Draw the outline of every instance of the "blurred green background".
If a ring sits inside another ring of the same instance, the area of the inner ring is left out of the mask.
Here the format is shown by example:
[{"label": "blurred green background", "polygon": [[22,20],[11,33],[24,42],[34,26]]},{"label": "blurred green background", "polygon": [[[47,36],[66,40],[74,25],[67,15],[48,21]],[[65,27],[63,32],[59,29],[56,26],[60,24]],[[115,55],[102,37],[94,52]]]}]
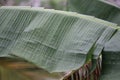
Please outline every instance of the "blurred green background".
[{"label": "blurred green background", "polygon": [[43,7],[51,9],[64,10],[66,10],[67,0],[0,0],[0,5],[4,6],[2,5],[7,6],[26,6],[39,7]]}]

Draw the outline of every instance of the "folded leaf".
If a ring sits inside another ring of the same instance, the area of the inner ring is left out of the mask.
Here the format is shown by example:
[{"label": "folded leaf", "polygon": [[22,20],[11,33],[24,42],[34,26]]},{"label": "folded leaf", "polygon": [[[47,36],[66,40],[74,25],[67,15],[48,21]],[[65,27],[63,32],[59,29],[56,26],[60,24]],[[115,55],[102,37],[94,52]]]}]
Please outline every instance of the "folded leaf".
[{"label": "folded leaf", "polygon": [[[8,50],[2,50],[6,53],[10,51],[14,44],[15,43],[16,44],[12,50],[12,54],[16,55],[29,61],[32,62],[38,66],[43,68],[51,72],[60,72],[65,71],[74,70],[80,67],[84,64],[85,64],[86,58],[88,54],[92,47],[102,34],[107,28],[107,26],[101,24],[101,23],[93,21],[93,20],[86,19],[89,18],[82,15],[74,15],[71,13],[69,13],[51,10],[37,9],[24,8],[15,7],[17,8],[11,7],[3,7],[2,6],[1,11],[6,11],[4,12],[8,13],[12,15],[6,15],[9,17],[6,17],[4,23],[1,24],[2,31],[4,31],[4,30],[8,32],[8,34],[5,33],[3,36],[6,35],[6,37],[10,38],[11,39],[12,38],[14,42],[7,47]],[[13,30],[13,33],[21,31],[22,34],[16,42],[16,37],[15,37],[11,35],[12,37],[9,36],[9,29],[3,27],[10,27],[11,25],[11,33]],[[19,12],[19,14],[16,19],[12,17],[13,15],[12,14],[18,15],[14,13],[17,12]],[[4,13],[1,13],[2,16],[3,14],[6,16]],[[23,27],[22,30],[21,29],[20,31],[21,27]],[[23,31],[24,27],[26,29]],[[23,16],[28,15],[25,17]],[[16,20],[17,18],[18,20],[18,21]],[[32,22],[27,22],[30,21]],[[73,63],[75,64],[70,64]],[[17,29],[16,27],[17,25]]]},{"label": "folded leaf", "polygon": [[[61,72],[70,72],[74,70],[76,70],[83,66],[94,58],[96,61],[101,54],[105,46],[105,50],[107,49],[105,45],[105,44],[110,43],[111,39],[117,34],[116,32],[118,29],[117,25],[91,16],[88,16],[71,12],[60,11],[54,10],[37,8],[23,7],[0,7],[0,48],[1,52],[0,53],[0,57],[6,57],[10,58],[15,59],[19,58],[24,60],[27,61],[32,64],[38,68],[41,68],[48,72],[47,73],[49,76],[51,71],[52,73]],[[95,62],[95,65],[93,65],[93,70],[97,67]],[[115,40],[120,40],[118,39],[118,35],[116,38],[115,36]],[[111,48],[114,49],[116,52],[116,48]],[[0,62],[1,65],[5,65],[6,66],[6,64],[1,64]],[[12,67],[10,65],[6,67]],[[37,75],[39,74],[34,73]],[[119,44],[114,44],[117,45]],[[29,73],[24,73],[27,74]]]}]

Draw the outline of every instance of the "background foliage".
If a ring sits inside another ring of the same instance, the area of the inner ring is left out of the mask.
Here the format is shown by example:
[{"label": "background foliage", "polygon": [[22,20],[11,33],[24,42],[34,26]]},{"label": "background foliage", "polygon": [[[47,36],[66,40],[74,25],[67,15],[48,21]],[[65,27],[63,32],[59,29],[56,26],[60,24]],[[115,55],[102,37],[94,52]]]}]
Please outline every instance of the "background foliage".
[{"label": "background foliage", "polygon": [[15,6],[13,5],[22,6],[27,6],[38,7],[42,7],[55,9],[64,10],[66,9],[67,0],[0,0],[0,4],[2,5],[9,6]]}]

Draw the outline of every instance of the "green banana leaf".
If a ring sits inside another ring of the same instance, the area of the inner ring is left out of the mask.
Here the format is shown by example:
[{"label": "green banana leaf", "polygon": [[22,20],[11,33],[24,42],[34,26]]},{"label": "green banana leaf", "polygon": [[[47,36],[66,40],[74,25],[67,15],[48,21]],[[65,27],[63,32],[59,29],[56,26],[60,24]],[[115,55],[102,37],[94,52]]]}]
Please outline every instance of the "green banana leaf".
[{"label": "green banana leaf", "polygon": [[[100,55],[105,45],[112,37],[113,36],[114,38],[116,32],[118,28],[117,25],[106,21],[95,18],[96,17],[88,16],[71,12],[60,11],[47,9],[38,8],[24,7],[0,7],[0,56],[1,58],[5,57],[15,59],[19,58],[24,60],[36,66],[36,67],[44,69],[47,73],[49,76],[51,72],[52,73],[68,72],[71,71],[78,69],[88,62],[92,60],[92,58],[97,59]],[[91,56],[94,55],[93,57]]]},{"label": "green banana leaf", "polygon": [[77,69],[85,64],[86,58],[88,54],[92,47],[98,39],[99,37],[109,28],[105,26],[98,23],[93,23],[93,21],[92,21],[69,15],[63,14],[64,12],[61,14],[53,11],[43,10],[39,10],[37,15],[35,17],[28,27],[24,30],[22,34],[15,44],[12,50],[12,54],[20,57],[25,59],[50,72],[61,72],[73,70]]},{"label": "green banana leaf", "polygon": [[116,23],[120,25],[120,7],[109,3],[104,0],[68,0],[68,10],[71,11],[72,11],[88,15],[94,16],[108,21]]},{"label": "green banana leaf", "polygon": [[[62,15],[63,14],[52,13],[48,11],[42,12],[44,11],[40,11],[44,14],[43,15],[39,14],[36,17],[34,21],[33,19],[33,23],[30,24],[24,31],[20,39],[21,40],[18,40],[16,44],[18,44],[13,48],[12,52],[14,55],[19,56],[26,59],[26,60],[30,60],[31,62],[36,63],[36,65],[41,67],[51,72],[56,72],[65,71],[74,70],[82,66],[85,62],[87,54],[91,48],[92,46],[99,37],[101,34],[101,32],[106,28],[101,26],[96,28],[93,26],[96,24],[90,24],[93,22],[91,22],[84,20],[83,21],[83,23],[80,24],[81,20],[72,16]],[[88,29],[90,25],[92,26],[91,30],[95,32],[92,33],[90,35],[89,29]],[[85,43],[85,41],[89,41],[90,40],[93,42],[89,43]],[[89,26],[85,25],[87,26],[83,25],[88,23],[89,25]],[[35,27],[33,27],[33,26],[36,21]],[[87,37],[91,35],[92,36],[91,38]],[[97,35],[95,37],[95,33],[99,35]],[[85,30],[88,32],[85,32],[83,31]],[[82,27],[79,26],[82,25]],[[40,20],[42,19],[43,21]],[[79,34],[84,34],[82,35]],[[82,39],[80,38],[83,37]],[[80,49],[81,46],[81,51]],[[75,63],[73,64],[70,63]],[[52,20],[52,24],[51,22]],[[93,38],[94,36],[94,40]],[[84,22],[85,21],[85,24]],[[67,66],[69,67],[66,67]]]},{"label": "green banana leaf", "polygon": [[120,70],[119,72],[120,68],[120,41],[119,43],[120,37],[120,30],[118,30],[114,35],[105,45],[105,47],[103,53],[103,66],[101,78],[100,80],[119,80],[120,78]]}]

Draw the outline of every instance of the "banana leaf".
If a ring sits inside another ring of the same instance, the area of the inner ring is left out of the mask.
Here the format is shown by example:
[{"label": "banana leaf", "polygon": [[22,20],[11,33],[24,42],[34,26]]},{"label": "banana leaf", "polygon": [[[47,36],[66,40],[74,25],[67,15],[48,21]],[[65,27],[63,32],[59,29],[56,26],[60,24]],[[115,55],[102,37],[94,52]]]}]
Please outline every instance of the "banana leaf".
[{"label": "banana leaf", "polygon": [[[53,11],[45,10],[40,10],[35,12],[39,12],[38,13],[33,20],[29,25],[23,32],[22,34],[15,44],[12,50],[12,54],[20,57],[25,59],[50,72],[61,72],[73,70],[77,69],[85,64],[86,58],[89,52],[92,48],[92,47],[105,30],[107,30],[108,27],[105,26],[101,24],[88,20],[73,16],[64,14],[62,13],[58,13]],[[70,64],[73,63],[75,64]]]},{"label": "banana leaf", "polygon": [[[46,71],[48,75],[53,75],[49,73],[54,73],[69,72],[78,69],[88,62],[92,60],[92,55],[94,55],[95,59],[98,58],[102,51],[104,47],[104,44],[109,41],[116,32],[118,28],[115,24],[102,20],[96,18],[91,16],[88,16],[71,12],[60,11],[47,9],[40,8],[22,7],[0,7],[0,43],[0,56],[1,58],[5,57],[13,59],[19,59],[19,58],[28,62],[32,64],[38,68],[41,68]],[[2,63],[2,59],[0,65],[4,65]]]},{"label": "banana leaf", "polygon": [[103,51],[103,65],[102,63],[103,66],[101,78],[100,80],[114,80],[112,79],[116,80],[119,80],[120,78],[120,70],[119,72],[120,68],[120,41],[119,43],[120,37],[120,30],[118,30],[114,35],[105,45],[105,47]]},{"label": "banana leaf", "polygon": [[109,3],[111,2],[108,3],[107,1],[103,0],[68,0],[68,10],[71,11],[72,11],[88,15],[91,15],[105,20],[116,23],[120,25],[120,7],[114,4]]}]

